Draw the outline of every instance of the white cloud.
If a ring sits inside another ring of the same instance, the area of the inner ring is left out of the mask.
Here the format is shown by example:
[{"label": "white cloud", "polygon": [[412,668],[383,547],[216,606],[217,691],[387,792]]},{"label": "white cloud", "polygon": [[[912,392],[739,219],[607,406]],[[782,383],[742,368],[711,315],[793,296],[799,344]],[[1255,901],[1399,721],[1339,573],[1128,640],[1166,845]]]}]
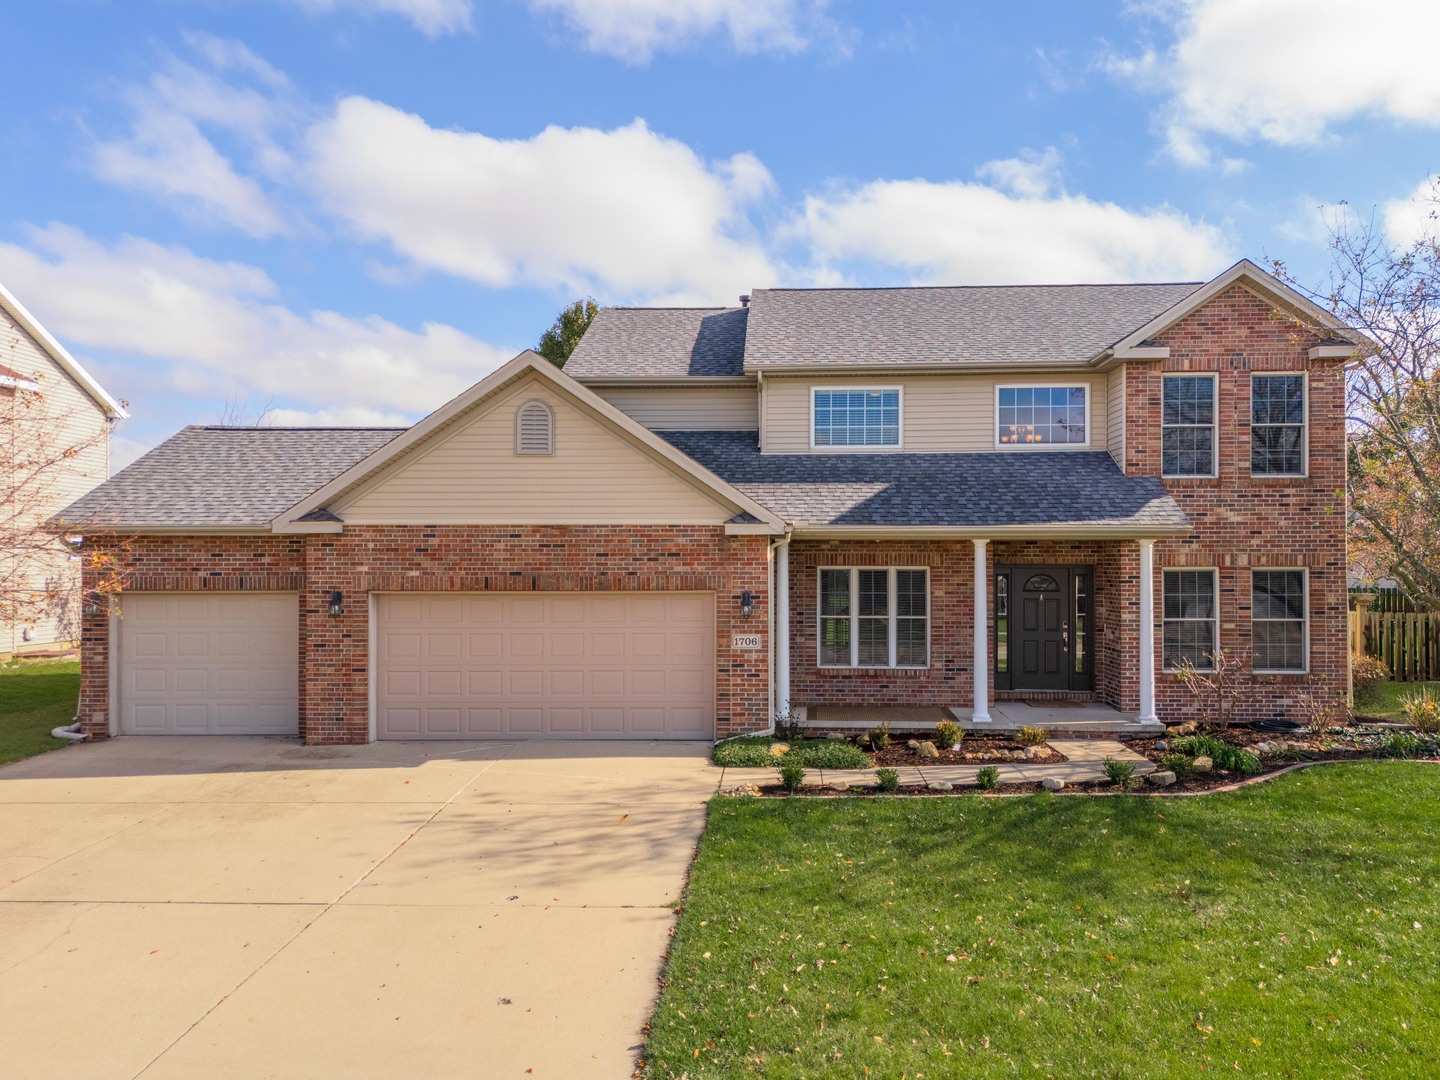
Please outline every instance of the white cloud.
[{"label": "white cloud", "polygon": [[1440,173],[1421,182],[1408,196],[1388,202],[1383,209],[1385,231],[1389,239],[1397,245],[1407,246],[1421,240],[1435,241],[1440,238]]},{"label": "white cloud", "polygon": [[407,19],[424,34],[431,37],[472,29],[473,7],[471,0],[293,0],[303,8],[313,12],[331,12],[341,10],[352,10],[366,15],[383,14],[396,15]]},{"label": "white cloud", "polygon": [[308,172],[320,198],[365,237],[384,240],[413,262],[496,287],[529,284],[637,298],[664,296],[730,301],[739,290],[768,283],[774,274],[760,245],[751,235],[746,211],[772,190],[770,174],[754,156],[744,153],[709,164],[682,142],[653,133],[641,120],[613,130],[550,127],[529,139],[501,140],[480,133],[435,129],[419,117],[369,99],[354,97],[340,101],[334,116],[310,130]]},{"label": "white cloud", "polygon": [[0,280],[31,300],[38,314],[67,344],[169,363],[171,386],[180,393],[216,399],[231,385],[250,396],[352,415],[412,416],[430,411],[510,358],[513,353],[476,339],[451,326],[431,322],[414,332],[376,316],[354,317],[330,311],[296,312],[276,302],[277,286],[263,271],[240,263],[211,261],[185,250],[130,237],[105,245],[70,227],[54,224],[27,232],[28,244],[0,243]]},{"label": "white cloud", "polygon": [[586,48],[635,63],[648,61],[655,52],[687,47],[718,33],[726,36],[734,49],[745,54],[765,51],[798,52],[807,48],[817,33],[831,34],[835,28],[822,15],[828,0],[527,0],[531,9],[560,16],[571,29],[582,35]]},{"label": "white cloud", "polygon": [[1103,64],[1111,73],[1167,94],[1170,99],[1162,118],[1168,152],[1180,163],[1200,167],[1213,161],[1210,141],[1215,135],[1239,141],[1258,140],[1295,147],[1320,141],[1335,123],[1360,116],[1377,115],[1429,127],[1440,125],[1440,66],[1434,62],[1433,44],[1440,36],[1440,7],[1431,0],[1369,0],[1361,10],[1350,0],[1177,0],[1145,8],[1169,23],[1176,40],[1166,51],[1147,50],[1133,57],[1110,57]]},{"label": "white cloud", "polygon": [[817,264],[811,275],[815,281],[835,281],[839,264],[863,264],[903,268],[914,281],[929,283],[1077,283],[1209,278],[1230,259],[1223,231],[1165,206],[1136,210],[1067,193],[1057,187],[1059,157],[1047,154],[991,163],[978,170],[1002,187],[973,182],[936,183],[923,180],[881,180],[806,198],[800,218],[789,227],[790,234],[806,243]]},{"label": "white cloud", "polygon": [[281,143],[282,135],[300,123],[305,108],[286,77],[240,44],[204,35],[187,35],[187,43],[207,62],[207,70],[169,56],[146,84],[127,87],[121,96],[130,111],[130,130],[122,137],[100,140],[95,147],[95,168],[102,179],[177,200],[186,210],[239,228],[253,236],[264,237],[288,231],[288,223],[254,176],[243,175],[211,138],[224,138],[248,158],[252,169],[261,176],[282,177],[292,164]]}]

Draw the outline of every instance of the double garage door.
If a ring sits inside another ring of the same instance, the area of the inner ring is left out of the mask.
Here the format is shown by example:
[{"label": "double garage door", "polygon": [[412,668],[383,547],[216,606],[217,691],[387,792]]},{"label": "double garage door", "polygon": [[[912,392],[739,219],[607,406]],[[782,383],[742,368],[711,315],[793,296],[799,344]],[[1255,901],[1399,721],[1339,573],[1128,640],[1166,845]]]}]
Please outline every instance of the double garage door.
[{"label": "double garage door", "polygon": [[[385,594],[375,599],[375,731],[381,739],[556,738],[706,739],[713,736],[715,705],[714,597],[710,594],[650,593],[456,594]],[[298,730],[299,601],[294,593],[132,593],[125,598],[119,624],[115,707],[121,734],[228,734],[295,735]]]},{"label": "double garage door", "polygon": [[644,593],[386,594],[377,600],[376,696],[377,732],[380,739],[544,738],[699,739],[712,737],[714,726],[714,600],[711,594]]}]

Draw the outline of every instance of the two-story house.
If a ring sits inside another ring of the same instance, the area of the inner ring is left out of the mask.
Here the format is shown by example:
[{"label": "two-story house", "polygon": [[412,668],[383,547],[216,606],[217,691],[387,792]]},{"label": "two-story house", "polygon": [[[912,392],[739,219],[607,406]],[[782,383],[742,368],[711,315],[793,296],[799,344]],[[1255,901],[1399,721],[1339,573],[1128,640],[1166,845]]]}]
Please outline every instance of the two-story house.
[{"label": "two-story house", "polygon": [[1219,646],[1250,657],[1262,689],[1248,706],[1255,716],[1290,713],[1301,692],[1346,688],[1344,366],[1361,340],[1257,266],[1244,261],[1208,283],[1097,286],[759,290],[734,309],[603,309],[563,371],[526,352],[408,430],[187,428],[66,512],[98,544],[106,531],[128,534],[135,576],[122,610],[86,616],[82,713],[91,732],[297,732],[309,742],[461,738],[709,738],[764,729],[778,711],[842,705],[939,707],[982,725],[998,700],[1097,701],[1145,722],[1190,714],[1174,670],[1186,659],[1202,669]]},{"label": "two-story house", "polygon": [[77,558],[60,538],[48,538],[43,528],[46,519],[104,480],[109,474],[109,431],[127,412],[5,286],[0,286],[0,439],[5,440],[0,453],[0,577],[8,601],[0,605],[0,657],[71,647],[79,637],[80,575]]}]

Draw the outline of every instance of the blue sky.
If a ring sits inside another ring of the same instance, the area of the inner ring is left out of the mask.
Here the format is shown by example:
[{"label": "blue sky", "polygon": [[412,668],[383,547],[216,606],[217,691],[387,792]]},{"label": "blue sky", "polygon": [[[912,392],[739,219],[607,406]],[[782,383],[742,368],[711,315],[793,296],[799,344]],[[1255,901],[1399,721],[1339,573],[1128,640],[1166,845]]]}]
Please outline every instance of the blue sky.
[{"label": "blue sky", "polygon": [[1370,0],[1360,22],[1348,0],[1161,0],[1119,4],[700,0],[47,0],[10,16],[0,135],[0,279],[133,411],[113,445],[118,466],[182,426],[270,408],[269,423],[409,423],[535,341],[562,305],[583,294],[605,303],[733,303],[740,292],[769,285],[1188,280],[1211,277],[1240,257],[1284,259],[1303,280],[1320,283],[1327,268],[1324,219],[1344,201],[1402,239],[1425,225],[1419,194],[1440,167],[1440,70],[1426,50],[1440,35],[1440,4]]}]

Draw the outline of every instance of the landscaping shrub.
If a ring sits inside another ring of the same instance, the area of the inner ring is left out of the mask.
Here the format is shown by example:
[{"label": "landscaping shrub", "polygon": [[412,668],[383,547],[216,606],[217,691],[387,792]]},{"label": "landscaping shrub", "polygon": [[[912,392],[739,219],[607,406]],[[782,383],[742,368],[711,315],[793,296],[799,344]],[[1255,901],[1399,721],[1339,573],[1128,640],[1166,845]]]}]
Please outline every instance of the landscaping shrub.
[{"label": "landscaping shrub", "polygon": [[936,724],[935,743],[940,750],[949,750],[963,740],[964,733],[960,725],[952,721],[944,720]]},{"label": "landscaping shrub", "polygon": [[770,753],[770,747],[775,740],[767,736],[748,736],[729,740],[718,744],[712,749],[711,760],[714,765],[729,768],[747,768],[766,767],[775,762]]},{"label": "landscaping shrub", "polygon": [[781,741],[790,742],[799,741],[804,737],[798,714],[788,710],[782,710],[775,713],[773,728],[775,737]]},{"label": "landscaping shrub", "polygon": [[1186,754],[1180,753],[1168,753],[1161,758],[1161,768],[1175,773],[1178,778],[1189,774],[1193,767],[1193,758]]},{"label": "landscaping shrub", "polygon": [[804,782],[806,771],[803,763],[791,754],[786,754],[780,759],[779,768],[781,782],[787,791],[792,793],[798,790]]},{"label": "landscaping shrub", "polygon": [[869,760],[861,749],[847,740],[806,740],[793,745],[783,760],[793,758],[810,768],[837,770],[868,768]]},{"label": "landscaping shrub", "polygon": [[1440,755],[1440,737],[1412,732],[1388,732],[1378,737],[1375,746],[1376,752],[1382,757],[1407,759],[1436,757]]},{"label": "landscaping shrub", "polygon": [[887,749],[891,740],[889,722],[887,721],[867,732],[866,738],[873,750],[880,751]]},{"label": "landscaping shrub", "polygon": [[1401,696],[1400,715],[1402,722],[1410,725],[1420,732],[1428,734],[1440,733],[1440,702],[1429,687],[1423,687],[1413,693]]},{"label": "landscaping shrub", "polygon": [[888,768],[877,769],[876,778],[878,789],[884,792],[893,792],[899,789],[899,775],[896,770]]},{"label": "landscaping shrub", "polygon": [[1369,705],[1379,700],[1382,685],[1391,678],[1391,672],[1387,665],[1377,657],[1367,655],[1354,659],[1352,666],[1354,697],[1356,705]]},{"label": "landscaping shrub", "polygon": [[998,786],[999,780],[999,769],[994,766],[985,766],[978,770],[976,777],[976,781],[979,787],[984,790],[992,790]]},{"label": "landscaping shrub", "polygon": [[1257,773],[1261,766],[1260,759],[1252,752],[1233,745],[1211,735],[1201,734],[1174,739],[1171,744],[1174,749],[1192,757],[1207,756],[1211,758],[1215,768],[1248,776]]},{"label": "landscaping shrub", "polygon": [[1045,729],[1034,726],[1024,726],[1015,735],[1015,740],[1023,746],[1036,747],[1043,746],[1048,740],[1048,733]]},{"label": "landscaping shrub", "polygon": [[1133,762],[1106,757],[1102,763],[1103,768],[1107,778],[1113,783],[1128,791],[1135,781],[1135,766]]}]

